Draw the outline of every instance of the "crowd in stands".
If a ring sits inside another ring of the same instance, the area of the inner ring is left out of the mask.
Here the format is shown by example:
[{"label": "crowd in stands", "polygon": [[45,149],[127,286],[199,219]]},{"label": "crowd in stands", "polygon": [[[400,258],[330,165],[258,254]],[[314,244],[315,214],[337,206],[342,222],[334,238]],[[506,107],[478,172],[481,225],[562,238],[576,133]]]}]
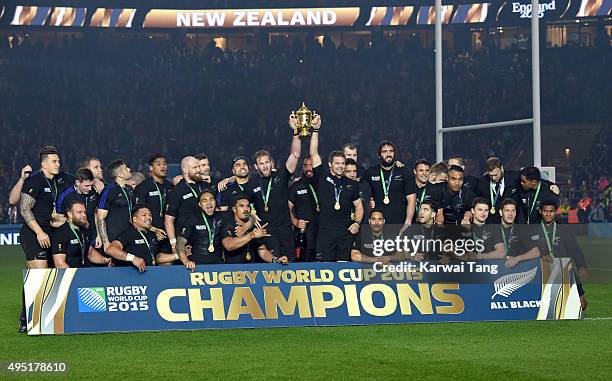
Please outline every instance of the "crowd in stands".
[{"label": "crowd in stands", "polygon": [[[216,176],[229,175],[231,159],[238,154],[250,156],[258,149],[266,149],[283,161],[289,151],[290,131],[287,125],[287,115],[304,101],[322,116],[321,152],[327,152],[351,141],[359,147],[359,161],[366,167],[376,161],[376,145],[385,138],[393,141],[399,149],[399,159],[411,165],[417,158],[435,159],[434,56],[432,50],[383,40],[353,49],[335,45],[327,38],[322,46],[314,41],[277,42],[254,51],[222,50],[211,44],[204,48],[190,48],[175,39],[150,39],[146,36],[110,40],[101,35],[89,38],[62,39],[50,44],[33,43],[29,39],[0,42],[0,193],[0,223],[11,219],[7,201],[8,193],[25,163],[37,168],[36,155],[41,146],[54,143],[61,152],[64,168],[73,173],[84,156],[93,154],[106,163],[115,158],[124,158],[134,170],[143,169],[151,152],[163,151],[171,162],[179,162],[184,155],[205,152],[210,157]],[[609,94],[611,48],[559,48],[542,50],[542,124],[571,123],[609,123],[590,156],[575,169],[574,184],[586,184],[586,193],[596,184],[600,191],[594,203],[604,206],[604,219],[610,219],[610,120],[611,98]],[[527,118],[532,115],[530,52],[511,49],[469,53],[447,52],[444,63],[444,126],[451,126]],[[484,160],[492,155],[508,160],[524,137],[523,127],[467,132],[448,137],[444,152],[461,154],[480,166],[471,170],[478,176]]]}]

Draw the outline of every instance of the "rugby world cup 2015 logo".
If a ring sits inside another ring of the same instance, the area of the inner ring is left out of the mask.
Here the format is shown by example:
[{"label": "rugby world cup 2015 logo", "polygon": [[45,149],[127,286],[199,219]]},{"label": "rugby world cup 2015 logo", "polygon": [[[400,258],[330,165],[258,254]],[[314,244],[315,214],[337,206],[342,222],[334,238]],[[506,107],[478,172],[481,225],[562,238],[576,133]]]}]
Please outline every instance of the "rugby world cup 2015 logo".
[{"label": "rugby world cup 2015 logo", "polygon": [[87,288],[77,288],[78,304],[79,312],[103,312],[107,311],[107,303],[105,289],[102,287],[91,287]]}]

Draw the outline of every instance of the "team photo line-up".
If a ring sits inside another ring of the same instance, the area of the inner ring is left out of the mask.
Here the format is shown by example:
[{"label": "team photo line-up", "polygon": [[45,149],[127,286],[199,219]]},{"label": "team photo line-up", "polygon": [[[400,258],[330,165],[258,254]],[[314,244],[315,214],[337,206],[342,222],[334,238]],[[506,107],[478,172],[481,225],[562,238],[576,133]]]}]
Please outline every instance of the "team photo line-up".
[{"label": "team photo line-up", "polygon": [[[212,178],[210,162],[205,154],[184,157],[180,163],[181,175],[167,180],[167,163],[163,154],[153,154],[149,160],[150,177],[137,179],[123,160],[112,161],[108,166],[107,174],[111,181],[105,185],[101,161],[92,156],[85,159],[74,176],[61,170],[59,151],[51,145],[39,150],[40,170],[33,172],[30,166],[24,167],[19,180],[10,193],[8,202],[19,203],[23,224],[20,233],[20,244],[25,254],[28,268],[104,266],[133,266],[142,272],[147,266],[181,264],[191,271],[201,264],[239,264],[257,262],[285,264],[296,261],[352,261],[368,263],[414,260],[439,260],[445,264],[452,260],[505,259],[505,267],[512,267],[522,261],[542,258],[551,262],[554,256],[574,259],[579,280],[588,276],[585,260],[572,231],[556,222],[559,187],[542,178],[538,167],[525,167],[520,172],[505,170],[499,158],[491,157],[486,162],[486,174],[480,178],[464,175],[465,162],[459,155],[432,165],[425,159],[417,160],[412,171],[396,160],[396,149],[391,141],[383,141],[378,148],[379,164],[366,170],[357,164],[357,148],[351,144],[330,153],[325,166],[318,151],[321,117],[313,114],[308,152],[303,160],[301,175],[291,182],[300,160],[302,144],[296,116],[290,116],[289,125],[293,133],[289,157],[284,164],[277,165],[267,150],[256,151],[253,162],[256,173],[252,176],[247,158],[239,155],[232,160],[232,176],[222,180]],[[379,251],[374,243],[385,238],[402,236],[412,240],[473,240],[479,244],[472,251],[453,251],[434,245],[414,251]],[[584,291],[578,288],[585,307]]]}]

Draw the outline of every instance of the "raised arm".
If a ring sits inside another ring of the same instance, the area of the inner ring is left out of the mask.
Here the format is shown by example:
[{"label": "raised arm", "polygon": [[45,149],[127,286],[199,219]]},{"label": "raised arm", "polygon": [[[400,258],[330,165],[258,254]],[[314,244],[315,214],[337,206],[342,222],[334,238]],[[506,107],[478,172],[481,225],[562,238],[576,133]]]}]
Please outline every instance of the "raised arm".
[{"label": "raised arm", "polygon": [[16,184],[14,185],[9,194],[9,204],[13,205],[17,205],[20,199],[21,193],[25,180],[31,172],[32,168],[27,164],[24,168],[22,168],[20,177]]},{"label": "raised arm", "polygon": [[289,173],[294,173],[297,168],[298,163],[301,153],[301,142],[297,126],[297,117],[292,113],[289,119],[289,124],[293,132],[291,144],[291,151],[289,156],[286,162],[286,167]]},{"label": "raised arm", "polygon": [[321,165],[322,161],[318,151],[319,141],[319,131],[321,124],[321,119],[319,115],[315,115],[312,122],[313,128],[312,134],[310,140],[309,153],[312,159],[313,167],[317,167]]}]

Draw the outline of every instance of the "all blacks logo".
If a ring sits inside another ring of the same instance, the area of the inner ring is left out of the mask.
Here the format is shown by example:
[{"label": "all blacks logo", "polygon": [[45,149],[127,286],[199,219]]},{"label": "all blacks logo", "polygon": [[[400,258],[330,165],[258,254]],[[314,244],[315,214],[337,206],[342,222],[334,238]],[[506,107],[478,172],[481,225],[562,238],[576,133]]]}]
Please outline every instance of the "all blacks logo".
[{"label": "all blacks logo", "polygon": [[[520,18],[531,18],[532,14],[532,4],[522,4],[519,2],[512,2],[512,13],[518,13],[520,16]],[[539,3],[538,6],[538,13],[537,11],[538,18],[542,18],[546,11],[556,11],[556,0],[552,0],[551,2],[547,3]]]}]

